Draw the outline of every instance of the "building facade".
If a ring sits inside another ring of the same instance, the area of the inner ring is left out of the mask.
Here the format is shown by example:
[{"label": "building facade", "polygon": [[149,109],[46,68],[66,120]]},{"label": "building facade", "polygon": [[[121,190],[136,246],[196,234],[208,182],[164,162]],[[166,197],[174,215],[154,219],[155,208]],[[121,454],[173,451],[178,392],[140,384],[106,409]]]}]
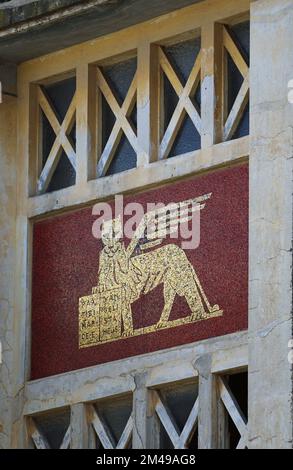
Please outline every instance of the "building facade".
[{"label": "building facade", "polygon": [[289,81],[293,79],[293,3],[289,0],[162,0],[118,0],[39,2],[13,1],[0,3],[0,160],[1,260],[0,283],[0,448],[197,449],[292,448],[292,220],[293,112]]}]

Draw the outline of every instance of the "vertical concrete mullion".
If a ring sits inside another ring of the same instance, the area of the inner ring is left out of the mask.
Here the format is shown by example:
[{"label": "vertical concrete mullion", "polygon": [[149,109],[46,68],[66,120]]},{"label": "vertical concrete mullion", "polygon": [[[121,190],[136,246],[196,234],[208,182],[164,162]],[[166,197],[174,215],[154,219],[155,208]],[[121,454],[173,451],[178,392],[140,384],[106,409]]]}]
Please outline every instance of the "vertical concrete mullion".
[{"label": "vertical concrete mullion", "polygon": [[251,4],[251,50],[250,73],[250,167],[249,287],[249,353],[248,386],[248,414],[249,448],[292,448],[292,366],[288,361],[288,342],[292,335],[292,220],[293,120],[293,105],[288,103],[288,81],[293,78],[292,30],[293,18],[293,6],[291,0],[260,0]]},{"label": "vertical concrete mullion", "polygon": [[70,449],[85,449],[89,447],[89,427],[87,417],[87,411],[86,406],[82,403],[78,403],[71,406],[71,415],[70,419],[71,433]]},{"label": "vertical concrete mullion", "polygon": [[150,44],[149,40],[142,40],[138,46],[137,55],[137,129],[138,150],[137,161],[137,167],[144,166],[149,163],[156,160],[158,156],[159,134],[160,118],[159,120],[160,78],[157,46]]},{"label": "vertical concrete mullion", "polygon": [[229,449],[230,444],[228,422],[228,415],[224,405],[220,398],[217,389],[217,448],[220,449]]},{"label": "vertical concrete mullion", "polygon": [[[88,180],[96,177],[97,153],[97,100],[96,77],[96,67],[85,63],[78,66],[76,73],[76,181],[77,185],[86,185]],[[99,121],[99,126],[102,126]]]},{"label": "vertical concrete mullion", "polygon": [[199,375],[199,403],[198,426],[198,445],[199,449],[212,449],[217,448],[217,402],[216,377],[211,372],[211,355],[207,354],[196,360],[195,365]]},{"label": "vertical concrete mullion", "polygon": [[152,390],[149,390],[146,386],[146,373],[141,373],[134,376],[134,378],[136,387],[133,393],[133,421],[134,419],[133,438],[132,445],[133,449],[159,449],[159,424],[155,412],[155,404],[152,398]]},{"label": "vertical concrete mullion", "polygon": [[16,175],[16,209],[15,236],[13,240],[15,256],[13,285],[14,295],[11,312],[13,319],[12,345],[13,351],[11,382],[11,401],[12,405],[11,414],[13,425],[10,444],[11,448],[24,448],[28,446],[26,422],[23,412],[25,399],[24,394],[24,384],[30,377],[30,349],[31,327],[30,309],[31,257],[32,227],[28,219],[26,203],[29,192],[29,127],[27,123],[30,106],[29,84],[18,83],[18,93],[19,101],[17,111],[17,130]]},{"label": "vertical concrete mullion", "polygon": [[216,99],[215,92],[215,24],[212,22],[202,26],[201,31],[201,122],[202,126],[201,133],[201,148],[206,148],[211,146],[214,144],[215,136],[215,115],[214,117]]}]

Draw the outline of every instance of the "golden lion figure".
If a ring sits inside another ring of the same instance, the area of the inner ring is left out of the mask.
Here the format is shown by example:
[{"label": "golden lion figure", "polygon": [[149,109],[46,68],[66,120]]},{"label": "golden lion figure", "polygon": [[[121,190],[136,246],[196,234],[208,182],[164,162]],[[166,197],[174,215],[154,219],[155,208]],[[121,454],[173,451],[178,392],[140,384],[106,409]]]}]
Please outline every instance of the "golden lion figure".
[{"label": "golden lion figure", "polygon": [[[165,327],[168,322],[172,307],[176,294],[185,298],[191,312],[189,321],[205,319],[220,309],[217,305],[211,307],[205,295],[198,278],[183,249],[174,244],[169,244],[145,253],[134,254],[145,228],[153,214],[148,213],[142,220],[133,238],[127,247],[123,244],[121,222],[119,218],[104,222],[102,229],[102,236],[103,248],[100,255],[97,287],[93,289],[93,293],[99,294],[103,292],[118,288],[123,290],[123,296],[126,300],[125,304],[121,306],[121,312],[123,324],[123,336],[133,335],[133,324],[131,304],[141,296],[151,291],[159,285],[163,284],[164,306],[157,328]],[[156,229],[151,238],[158,238],[155,244],[162,243],[162,229]],[[165,234],[171,232],[170,225],[165,230]],[[152,247],[154,242],[146,244],[145,248]]]}]

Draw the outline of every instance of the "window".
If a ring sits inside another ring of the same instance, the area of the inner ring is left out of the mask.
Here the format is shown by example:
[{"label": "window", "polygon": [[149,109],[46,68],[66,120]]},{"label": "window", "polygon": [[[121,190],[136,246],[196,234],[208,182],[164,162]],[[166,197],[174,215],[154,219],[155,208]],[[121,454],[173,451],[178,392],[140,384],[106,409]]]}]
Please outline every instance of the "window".
[{"label": "window", "polygon": [[132,415],[132,395],[128,395],[122,397],[110,399],[102,400],[90,406],[91,421],[90,422],[95,434],[91,433],[92,439],[92,446],[99,449],[103,448],[108,449],[112,449],[116,448],[121,449],[131,448],[132,426],[133,426]]},{"label": "window", "polygon": [[37,102],[35,115],[36,119],[36,127],[32,131],[37,150],[36,160],[38,169],[37,190],[38,193],[49,192],[75,185],[76,171],[76,98],[75,94],[76,90],[76,81],[74,77],[68,79],[48,84],[34,85],[33,91]]},{"label": "window", "polygon": [[224,119],[224,129],[223,136],[224,140],[236,139],[249,134],[249,51],[249,37],[250,33],[249,22],[247,21],[234,25],[223,27],[223,37],[224,55],[223,59],[224,67],[224,87],[225,93],[223,105]]},{"label": "window", "polygon": [[169,46],[161,47],[159,53],[163,82],[163,90],[161,98],[164,104],[161,118],[163,131],[160,146],[160,158],[164,158],[182,154],[201,148],[200,126],[200,104],[201,100],[200,91],[200,37],[192,39]]},{"label": "window", "polygon": [[119,43],[117,43],[118,55],[111,56],[112,49],[101,61],[90,62],[85,59],[80,68],[54,79],[49,76],[42,80],[30,82],[30,137],[29,146],[31,166],[30,171],[31,178],[30,195],[36,195],[72,187],[77,183],[110,176],[126,171],[133,171],[152,162],[180,156],[192,157],[201,149],[214,144],[241,138],[249,134],[249,20],[235,23],[232,19],[222,23],[212,22],[209,30],[205,26],[158,41],[150,36],[144,48],[139,47],[140,35],[133,44],[134,50],[119,53]]},{"label": "window", "polygon": [[64,410],[55,410],[35,416],[29,420],[29,426],[31,438],[36,449],[65,449],[69,447],[70,443],[70,412],[69,408]]},{"label": "window", "polygon": [[102,119],[98,121],[98,148],[99,146],[98,171],[99,176],[110,175],[136,167],[137,138],[136,133],[137,120],[136,103],[137,78],[136,74],[137,64],[136,57],[110,65],[102,66],[97,68],[97,80],[99,101],[102,111]]},{"label": "window", "polygon": [[247,423],[248,409],[248,376],[247,372],[243,372],[225,376],[219,378],[219,392],[221,401],[224,406],[224,414],[222,417],[224,424],[222,431],[223,446],[232,449],[244,449],[247,445]]},{"label": "window", "polygon": [[160,422],[160,449],[187,448],[194,449],[198,447],[197,429],[198,413],[198,387],[197,383],[187,383],[179,385],[170,385],[163,388],[156,393],[156,405],[155,410]]}]

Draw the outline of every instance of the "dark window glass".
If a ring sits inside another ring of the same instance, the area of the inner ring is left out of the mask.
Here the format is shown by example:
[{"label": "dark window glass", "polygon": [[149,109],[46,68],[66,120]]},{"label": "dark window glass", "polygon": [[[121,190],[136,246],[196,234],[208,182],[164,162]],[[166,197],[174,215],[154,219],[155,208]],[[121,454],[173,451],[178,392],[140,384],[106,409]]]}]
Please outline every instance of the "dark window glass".
[{"label": "dark window glass", "polygon": [[[247,64],[249,65],[250,37],[250,25],[249,21],[247,21],[228,28],[230,34],[238,48],[241,52]],[[228,53],[227,54],[228,84],[228,114],[232,107],[243,82],[243,78],[241,74]],[[249,104],[247,104],[239,124],[231,139],[235,139],[249,134]]]},{"label": "dark window glass", "polygon": [[[184,87],[189,77],[191,71],[201,47],[200,38],[190,40],[186,41],[170,46],[164,48],[164,51],[174,70]],[[189,116],[185,113],[185,117],[168,156],[171,157],[193,151],[201,147],[201,141],[200,136]],[[163,75],[164,91],[164,130],[166,130],[178,102],[178,97],[172,85],[164,73]],[[200,83],[191,98],[200,115],[200,106],[201,102],[200,87]]]},{"label": "dark window glass", "polygon": [[42,414],[33,418],[35,423],[41,434],[45,436],[49,444],[51,449],[58,449],[61,445],[66,432],[69,426],[70,422],[70,409],[63,410],[65,409],[58,411],[55,410],[51,412]]},{"label": "dark window glass", "polygon": [[[242,373],[236,374],[228,376],[228,383],[229,387],[235,398],[242,412],[246,419],[248,415],[248,375],[246,371]],[[229,415],[228,420],[229,441],[230,443],[229,448],[235,450],[241,437],[233,421]]]},{"label": "dark window glass", "polygon": [[[114,64],[110,66],[106,66],[102,68],[102,72],[120,106],[122,106],[123,103],[135,74],[137,67],[137,62],[136,57],[128,60]],[[136,153],[124,134],[123,134],[115,152],[114,156],[106,174],[109,175],[117,173],[136,167],[137,161]],[[115,123],[115,117],[105,98],[102,95],[102,150],[104,149]],[[136,135],[137,115],[136,107],[135,105],[128,119]]]},{"label": "dark window glass", "polygon": [[[109,400],[102,400],[95,404],[95,408],[99,417],[106,426],[111,434],[114,441],[117,445],[122,434],[124,430],[132,411],[132,396],[130,395],[125,396]],[[97,444],[97,448],[103,448],[97,436],[96,440]],[[131,443],[130,441],[128,448],[131,448]]]},{"label": "dark window glass", "polygon": [[[64,119],[73,97],[76,89],[76,81],[74,77],[42,88],[61,125]],[[46,192],[50,192],[71,186],[75,184],[76,176],[75,171],[63,149],[62,149],[59,161],[57,165]],[[55,140],[55,133],[43,112],[41,113],[42,125],[42,162],[44,167]],[[76,149],[76,127],[74,123],[67,136],[74,150]]]},{"label": "dark window glass", "polygon": [[[189,383],[178,386],[167,387],[160,390],[160,394],[163,404],[168,409],[174,420],[180,433],[181,433],[183,429],[198,396],[198,385],[195,383]],[[160,449],[173,449],[174,447],[163,425],[160,423]],[[198,433],[196,429],[189,443],[188,447],[192,449],[198,448]]]}]

